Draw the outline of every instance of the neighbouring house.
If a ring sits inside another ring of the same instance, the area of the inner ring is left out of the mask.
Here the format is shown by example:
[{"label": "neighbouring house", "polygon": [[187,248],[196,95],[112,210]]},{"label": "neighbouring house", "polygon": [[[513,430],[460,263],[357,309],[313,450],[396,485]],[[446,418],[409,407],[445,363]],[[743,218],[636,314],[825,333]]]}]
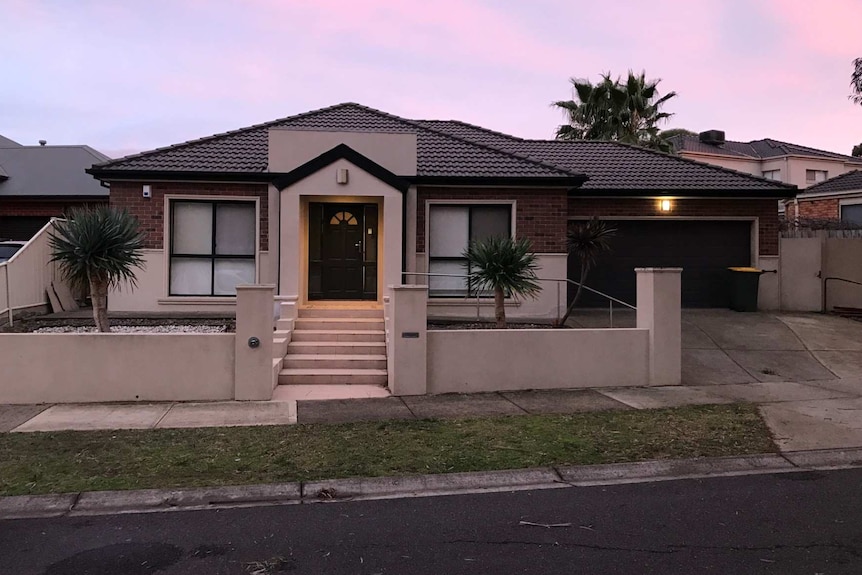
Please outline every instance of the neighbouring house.
[{"label": "neighbouring house", "polygon": [[[677,154],[686,158],[719,166],[794,185],[801,190],[856,169],[862,169],[862,158],[850,156],[771,139],[763,139],[746,142],[726,140],[724,131],[710,130],[701,133],[697,136],[678,135],[669,139]],[[797,209],[794,200],[779,201],[779,211],[789,219],[797,218]],[[798,217],[811,217],[799,212]]]},{"label": "neighbouring house", "polygon": [[109,161],[109,157],[85,145],[50,145],[25,146],[0,135],[0,239],[28,240],[53,217],[62,217],[72,208],[87,205],[108,203],[108,189],[87,175],[84,171],[94,163]]},{"label": "neighbouring house", "polygon": [[[778,200],[795,196],[795,185],[615,142],[527,140],[457,121],[409,120],[353,103],[346,103],[94,165],[86,171],[110,188],[110,205],[128,209],[139,218],[147,235],[146,270],[139,274],[139,288],[111,293],[108,308],[117,311],[232,311],[237,284],[275,284],[277,297],[295,300],[301,308],[328,302],[353,302],[357,307],[381,304],[387,285],[429,284],[428,315],[449,317],[475,315],[477,305],[490,311],[491,301],[478,301],[465,282],[462,253],[471,240],[499,233],[529,238],[539,256],[545,289],[536,301],[506,301],[509,317],[554,318],[567,298],[566,285],[551,280],[578,280],[579,265],[566,255],[566,226],[594,215],[611,221],[619,228],[612,252],[591,271],[589,286],[628,303],[635,300],[635,267],[682,267],[682,304],[690,307],[726,306],[728,296],[726,267],[752,265],[774,270],[778,263]],[[601,297],[590,303],[608,305]]]},{"label": "neighbouring house", "polygon": [[820,221],[827,220],[838,221],[862,227],[862,169],[857,169],[816,184],[805,189],[788,206],[788,215],[802,220],[811,220]]}]

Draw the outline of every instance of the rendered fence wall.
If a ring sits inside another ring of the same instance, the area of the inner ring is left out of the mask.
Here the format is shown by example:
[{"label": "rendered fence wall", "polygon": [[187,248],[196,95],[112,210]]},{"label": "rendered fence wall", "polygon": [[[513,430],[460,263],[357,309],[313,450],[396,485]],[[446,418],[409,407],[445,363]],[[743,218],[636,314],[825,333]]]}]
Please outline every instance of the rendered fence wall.
[{"label": "rendered fence wall", "polygon": [[52,403],[79,402],[224,400],[234,398],[235,356],[235,334],[112,334],[0,334],[0,403]]},{"label": "rendered fence wall", "polygon": [[649,385],[649,329],[626,329],[562,330],[431,330],[427,331],[428,393],[466,393],[507,390]]},{"label": "rendered fence wall", "polygon": [[59,278],[55,264],[50,262],[51,254],[49,235],[54,225],[53,220],[47,224],[7,262],[0,264],[0,298],[0,314],[5,315],[4,321],[8,319],[9,311],[16,312],[43,309],[49,305],[46,290],[52,281]]}]

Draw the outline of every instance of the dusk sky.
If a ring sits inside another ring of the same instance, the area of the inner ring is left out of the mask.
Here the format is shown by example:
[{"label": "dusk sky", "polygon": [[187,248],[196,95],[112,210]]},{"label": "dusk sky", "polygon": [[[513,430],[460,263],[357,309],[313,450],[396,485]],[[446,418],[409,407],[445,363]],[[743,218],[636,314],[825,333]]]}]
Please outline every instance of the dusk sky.
[{"label": "dusk sky", "polygon": [[728,139],[747,140],[768,137],[848,154],[862,139],[862,107],[848,101],[851,61],[862,54],[862,0],[675,0],[587,2],[576,0],[425,0],[233,0],[0,0],[0,134],[29,145],[45,138],[51,144],[85,143],[113,157],[226,131],[350,100],[409,118],[458,119],[523,137],[550,138],[563,118],[549,103],[571,97],[570,76],[597,79],[603,70],[622,75],[630,68],[662,80],[660,88],[680,94],[665,109],[676,114],[666,127],[725,130]]}]

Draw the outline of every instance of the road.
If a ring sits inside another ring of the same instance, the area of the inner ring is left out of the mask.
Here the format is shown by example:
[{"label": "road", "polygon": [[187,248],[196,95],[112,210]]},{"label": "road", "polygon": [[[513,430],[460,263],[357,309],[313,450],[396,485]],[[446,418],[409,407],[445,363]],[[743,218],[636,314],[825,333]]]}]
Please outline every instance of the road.
[{"label": "road", "polygon": [[588,574],[862,574],[862,470],[842,470],[488,494],[180,512],[0,521],[0,574],[102,575],[286,573],[371,574],[581,573]]}]

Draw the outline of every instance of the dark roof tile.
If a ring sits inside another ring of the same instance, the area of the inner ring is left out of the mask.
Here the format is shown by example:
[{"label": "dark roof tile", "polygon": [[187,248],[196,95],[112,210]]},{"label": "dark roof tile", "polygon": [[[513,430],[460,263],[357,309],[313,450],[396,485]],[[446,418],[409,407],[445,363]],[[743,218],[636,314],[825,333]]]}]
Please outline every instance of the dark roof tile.
[{"label": "dark roof tile", "polygon": [[862,170],[853,170],[814,185],[807,187],[799,195],[833,193],[862,190]]}]

